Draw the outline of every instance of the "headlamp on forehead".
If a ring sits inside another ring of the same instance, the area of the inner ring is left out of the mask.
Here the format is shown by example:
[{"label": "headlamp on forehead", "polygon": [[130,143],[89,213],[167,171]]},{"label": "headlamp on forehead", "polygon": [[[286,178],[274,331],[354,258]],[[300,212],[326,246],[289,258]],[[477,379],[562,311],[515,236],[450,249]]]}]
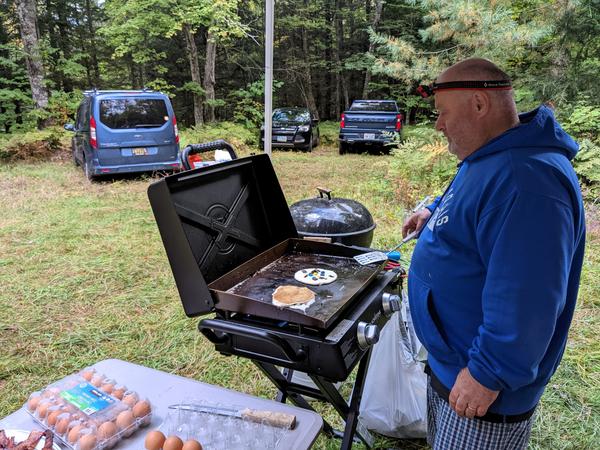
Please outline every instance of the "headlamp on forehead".
[{"label": "headlamp on forehead", "polygon": [[454,81],[442,83],[433,83],[430,85],[421,85],[417,87],[417,93],[424,98],[433,96],[437,91],[444,90],[477,90],[481,89],[498,90],[508,90],[512,89],[510,80],[475,80],[471,81]]}]

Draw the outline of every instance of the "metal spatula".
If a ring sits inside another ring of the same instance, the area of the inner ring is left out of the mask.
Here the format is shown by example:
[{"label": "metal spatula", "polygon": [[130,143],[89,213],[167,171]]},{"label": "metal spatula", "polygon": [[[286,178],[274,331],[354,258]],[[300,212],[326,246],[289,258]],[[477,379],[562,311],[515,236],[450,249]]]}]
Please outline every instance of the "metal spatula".
[{"label": "metal spatula", "polygon": [[419,232],[416,230],[406,236],[398,245],[391,249],[387,252],[375,251],[366,253],[352,257],[361,265],[366,265],[370,264],[384,261],[388,259],[388,253],[398,249],[407,242],[418,236]]}]

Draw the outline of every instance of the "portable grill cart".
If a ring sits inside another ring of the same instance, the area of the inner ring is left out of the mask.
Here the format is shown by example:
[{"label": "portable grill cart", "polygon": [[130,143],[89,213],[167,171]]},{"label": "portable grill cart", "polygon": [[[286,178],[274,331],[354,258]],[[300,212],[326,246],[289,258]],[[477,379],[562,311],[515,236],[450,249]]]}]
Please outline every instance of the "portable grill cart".
[{"label": "portable grill cart", "polygon": [[[313,410],[304,395],[330,403],[346,422],[341,448],[350,449],[355,432],[368,446],[372,446],[372,437],[358,422],[359,405],[372,344],[378,341],[379,330],[393,312],[399,309],[400,270],[384,271],[382,263],[360,266],[352,257],[363,252],[360,248],[299,239],[289,210],[269,157],[263,154],[172,175],[150,185],[148,194],[185,312],[190,317],[215,312],[215,318],[200,320],[199,329],[222,354],[243,356],[251,359],[279,389],[277,400],[284,402],[289,398],[297,406]],[[276,287],[287,284],[300,285],[293,277],[296,271],[310,266],[334,270],[339,276],[333,284],[309,287],[316,293],[316,301],[303,311],[272,305],[271,296]],[[350,403],[339,394],[333,383],[347,378],[358,363],[359,367]],[[293,370],[307,373],[318,389],[292,382]],[[325,421],[324,432],[340,437],[338,433]]]}]

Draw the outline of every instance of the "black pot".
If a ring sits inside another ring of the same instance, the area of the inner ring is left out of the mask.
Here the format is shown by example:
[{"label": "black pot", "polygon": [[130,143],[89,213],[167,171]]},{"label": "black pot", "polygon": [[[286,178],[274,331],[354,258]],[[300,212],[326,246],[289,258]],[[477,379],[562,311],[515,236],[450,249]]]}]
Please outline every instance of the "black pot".
[{"label": "black pot", "polygon": [[372,241],[374,230],[376,226],[372,217],[367,208],[357,201],[341,198],[332,198],[330,190],[319,188],[320,197],[300,201],[291,205],[290,209],[293,220],[300,236],[305,237],[324,237],[331,238],[333,242],[337,242],[347,245],[369,247]]}]

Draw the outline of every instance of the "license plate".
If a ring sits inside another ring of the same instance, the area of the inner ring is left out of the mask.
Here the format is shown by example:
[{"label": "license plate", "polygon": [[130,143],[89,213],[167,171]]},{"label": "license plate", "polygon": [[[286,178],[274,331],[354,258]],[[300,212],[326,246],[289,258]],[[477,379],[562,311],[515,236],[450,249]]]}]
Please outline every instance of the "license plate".
[{"label": "license plate", "polygon": [[148,154],[147,149],[145,148],[133,148],[132,150],[132,154],[138,156],[143,156]]},{"label": "license plate", "polygon": [[286,142],[287,140],[287,136],[276,136],[276,141],[279,142]]},{"label": "license plate", "polygon": [[364,139],[370,140],[374,140],[375,138],[375,134],[373,133],[365,133],[364,135]]}]

